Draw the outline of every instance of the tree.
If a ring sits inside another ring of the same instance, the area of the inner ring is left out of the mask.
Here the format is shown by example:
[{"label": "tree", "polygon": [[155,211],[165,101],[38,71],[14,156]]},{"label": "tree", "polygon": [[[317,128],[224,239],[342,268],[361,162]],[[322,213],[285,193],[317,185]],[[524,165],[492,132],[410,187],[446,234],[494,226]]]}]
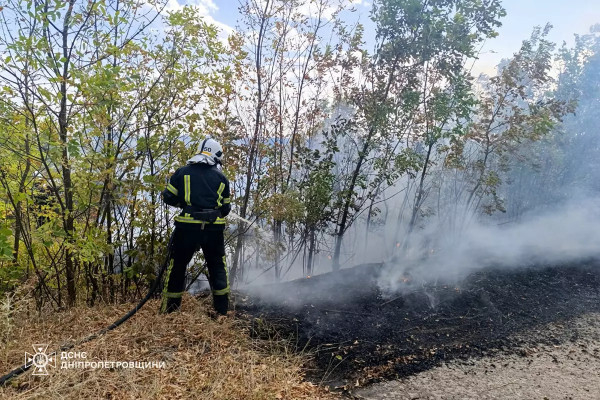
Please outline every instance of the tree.
[{"label": "tree", "polygon": [[527,157],[529,146],[546,136],[562,119],[565,114],[573,111],[573,103],[555,97],[553,91],[553,80],[550,73],[552,58],[553,44],[545,38],[551,26],[547,26],[543,29],[537,27],[529,40],[524,41],[519,51],[509,60],[499,67],[499,74],[483,84],[484,90],[480,98],[475,119],[468,127],[467,133],[454,144],[459,153],[451,155],[449,159],[460,164],[453,164],[462,169],[464,181],[466,186],[461,199],[462,221],[463,226],[479,211],[489,214],[498,211],[505,212],[504,200],[500,197],[499,192],[503,182],[502,177],[514,163],[522,160],[521,154]]},{"label": "tree", "polygon": [[570,201],[578,197],[594,196],[598,191],[597,181],[599,141],[598,142],[596,109],[600,95],[598,73],[600,66],[600,39],[593,26],[590,34],[576,37],[575,47],[568,49],[564,44],[557,57],[560,72],[556,81],[556,88],[547,96],[566,105],[572,113],[567,113],[561,121],[555,121],[550,132],[545,134],[539,141],[520,147],[517,158],[522,162],[512,162],[511,169],[504,176],[504,180],[511,183],[503,187],[503,193],[508,204],[506,217],[510,220],[517,220],[526,212],[544,207],[550,207]]},{"label": "tree", "polygon": [[[361,134],[349,181],[345,187],[336,230],[336,241],[333,262],[334,269],[339,269],[340,250],[344,234],[348,228],[353,208],[357,210],[354,200],[357,186],[362,185],[361,172],[368,162],[370,154],[376,153],[381,143],[401,140],[398,136],[394,137],[389,136],[391,120],[395,110],[403,110],[400,121],[411,120],[412,114],[420,112],[424,115],[420,123],[428,150],[421,175],[421,182],[426,174],[431,150],[445,123],[454,114],[450,106],[453,96],[462,99],[464,95],[461,90],[456,90],[462,80],[464,60],[475,55],[475,45],[486,37],[495,35],[494,28],[499,26],[498,18],[505,14],[498,0],[492,0],[483,2],[474,0],[440,1],[387,0],[374,2],[373,19],[377,25],[377,43],[373,60],[364,65],[365,84],[349,92],[346,97],[356,111],[353,117],[353,123]],[[421,184],[417,190],[415,205],[419,204],[423,189]],[[386,164],[376,172],[385,175],[390,171]],[[429,83],[433,81],[440,86],[455,89],[448,92]],[[412,124],[400,125],[408,128]],[[415,217],[411,217],[411,228]],[[417,212],[413,206],[413,216]]]},{"label": "tree", "polygon": [[[79,285],[85,283],[90,304],[100,295],[105,299],[115,299],[119,285],[123,296],[131,289],[128,282],[142,283],[154,273],[155,247],[164,236],[165,224],[160,217],[161,207],[157,195],[174,164],[179,164],[194,152],[187,142],[198,141],[205,127],[216,130],[223,126],[215,116],[229,96],[230,88],[225,77],[231,74],[229,51],[222,43],[215,28],[203,23],[195,9],[188,8],[169,14],[164,20],[159,18],[164,3],[140,4],[134,1],[92,2],[80,5],[73,1],[68,3],[31,2],[11,3],[4,11],[2,48],[5,52],[2,80],[4,94],[3,105],[11,122],[12,136],[3,135],[2,140],[18,167],[3,172],[1,181],[15,211],[15,260],[20,237],[24,240],[31,263],[42,287],[57,306],[62,307],[63,281],[67,295],[67,305],[75,304]],[[34,198],[37,192],[48,196],[44,210],[35,210],[30,219],[21,217],[19,202]],[[33,197],[23,197],[24,190],[14,186],[11,175],[18,171],[26,188],[34,188]],[[148,28],[162,23],[163,33],[156,35]],[[35,215],[46,213],[40,224],[32,226]]]},{"label": "tree", "polygon": [[[283,268],[284,234],[286,223],[293,224],[298,212],[298,207],[286,207],[287,212],[280,212],[277,205],[288,203],[298,205],[295,174],[298,166],[298,151],[317,129],[324,114],[320,107],[320,100],[325,93],[323,76],[318,74],[321,34],[335,18],[336,11],[326,16],[333,2],[329,0],[308,1],[304,0],[285,1],[275,0],[261,2],[253,1],[244,2],[240,8],[244,25],[241,29],[248,35],[246,47],[253,60],[247,60],[247,73],[239,91],[238,118],[245,130],[243,136],[246,147],[243,178],[239,183],[239,215],[244,219],[255,219],[256,223],[268,221],[273,232],[274,246],[268,253],[275,252],[272,260],[276,279],[280,279]],[[243,235],[248,229],[247,222],[240,222],[237,227],[235,247],[231,277],[233,281],[238,275],[238,269],[243,263]]]}]

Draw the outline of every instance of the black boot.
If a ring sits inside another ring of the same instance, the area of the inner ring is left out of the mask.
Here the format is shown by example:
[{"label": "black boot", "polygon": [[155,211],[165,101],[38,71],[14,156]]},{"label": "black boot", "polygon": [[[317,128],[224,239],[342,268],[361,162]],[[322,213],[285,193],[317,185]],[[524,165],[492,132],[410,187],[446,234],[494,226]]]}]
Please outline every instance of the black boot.
[{"label": "black boot", "polygon": [[226,315],[229,307],[228,295],[226,294],[224,295],[213,295],[213,302],[214,308],[217,313],[221,315]]}]

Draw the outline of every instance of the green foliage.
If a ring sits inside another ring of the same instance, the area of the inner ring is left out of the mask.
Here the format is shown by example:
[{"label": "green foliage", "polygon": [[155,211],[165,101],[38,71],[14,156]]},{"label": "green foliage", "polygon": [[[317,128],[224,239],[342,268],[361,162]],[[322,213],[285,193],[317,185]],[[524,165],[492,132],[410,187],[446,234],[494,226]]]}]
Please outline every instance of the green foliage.
[{"label": "green foliage", "polygon": [[484,86],[485,91],[481,94],[471,122],[465,126],[465,134],[454,136],[447,147],[442,151],[448,151],[444,165],[462,171],[468,183],[465,205],[471,212],[482,211],[487,214],[506,211],[505,202],[499,194],[504,181],[503,177],[514,163],[520,159],[521,152],[550,133],[566,114],[572,111],[572,103],[556,97],[552,94],[553,80],[551,73],[553,44],[546,39],[550,26],[543,28],[535,28],[530,39],[523,42],[521,49],[511,59],[505,60],[498,75],[489,79]]},{"label": "green foliage", "polygon": [[446,77],[462,71],[463,56],[473,57],[475,53],[475,45],[486,37],[492,37],[496,34],[494,29],[500,25],[499,19],[506,14],[499,0],[483,2],[478,0],[437,0],[433,1],[415,0],[379,0],[374,2],[372,17],[377,24],[378,58],[379,62],[388,62],[392,60],[401,64],[410,63],[420,64],[431,61]]},{"label": "green foliage", "polygon": [[331,201],[333,196],[332,190],[335,178],[332,172],[330,163],[325,162],[310,172],[308,179],[303,183],[304,189],[303,193],[304,207],[306,211],[305,218],[306,225],[311,228],[315,228],[324,223],[329,218]]},{"label": "green foliage", "polygon": [[12,231],[8,228],[0,228],[0,261],[4,260],[8,260],[12,258],[12,245],[10,242],[10,236],[12,236]]},{"label": "green foliage", "polygon": [[[330,0],[316,0],[318,14],[304,15],[297,1],[249,2],[243,4],[240,28],[224,41],[223,33],[205,21],[196,6],[160,15],[161,4],[148,3],[146,16],[139,15],[139,4],[131,0],[66,3],[10,0],[4,9],[0,42],[5,73],[0,78],[0,181],[2,226],[12,228],[0,230],[0,278],[5,289],[34,276],[41,297],[59,308],[84,296],[86,301],[127,299],[155,276],[157,264],[164,254],[174,211],[162,205],[160,195],[170,175],[196,152],[198,143],[208,134],[220,140],[225,150],[224,172],[232,182],[234,211],[262,228],[271,227],[276,245],[247,241],[239,220],[234,252],[240,264],[256,253],[255,263],[274,263],[278,278],[286,261],[291,267],[305,248],[310,258],[335,238],[338,257],[344,233],[359,219],[373,223],[389,193],[406,190],[401,212],[408,209],[411,228],[438,213],[426,199],[452,186],[465,209],[490,214],[508,209],[504,191],[510,169],[529,155],[526,149],[551,137],[583,92],[587,101],[580,103],[580,112],[588,118],[572,130],[585,131],[594,127],[596,93],[581,84],[597,74],[597,44],[591,38],[579,38],[575,49],[562,48],[559,63],[563,69],[556,83],[552,76],[554,47],[547,39],[549,27],[537,29],[512,59],[504,61],[497,76],[476,81],[465,68],[485,38],[494,37],[504,13],[499,0],[375,0],[371,16],[376,26],[376,43],[371,55],[365,48],[363,26],[347,27]],[[550,154],[567,168],[566,144],[557,140]]]},{"label": "green foliage", "polygon": [[267,212],[267,216],[276,222],[285,222],[291,224],[297,223],[302,217],[304,213],[304,207],[299,198],[299,194],[297,192],[289,191],[285,193],[275,193],[263,200],[260,206],[262,210]]},{"label": "green foliage", "polygon": [[[90,303],[101,294],[115,296],[119,281],[138,280],[141,273],[152,275],[167,233],[159,196],[167,177],[193,153],[188,137],[197,140],[220,123],[219,114],[226,99],[221,95],[230,90],[230,82],[223,78],[235,64],[230,62],[230,48],[219,39],[217,29],[203,21],[197,8],[185,7],[162,18],[151,6],[142,16],[135,1],[106,1],[77,4],[70,10],[67,3],[38,3],[10,1],[10,7],[5,7],[0,47],[9,55],[4,60],[7,75],[0,82],[4,98],[0,105],[1,114],[0,155],[3,159],[2,190],[10,198],[11,212],[4,217],[17,228],[20,236],[18,262],[23,264],[16,270],[24,277],[27,265],[31,266],[53,291],[51,300],[61,307],[66,294],[71,304],[79,293],[87,293]],[[164,35],[157,36],[149,28],[153,22],[165,26]],[[7,257],[12,258],[13,246],[7,242]],[[22,226],[16,222],[15,215],[20,216]]]}]

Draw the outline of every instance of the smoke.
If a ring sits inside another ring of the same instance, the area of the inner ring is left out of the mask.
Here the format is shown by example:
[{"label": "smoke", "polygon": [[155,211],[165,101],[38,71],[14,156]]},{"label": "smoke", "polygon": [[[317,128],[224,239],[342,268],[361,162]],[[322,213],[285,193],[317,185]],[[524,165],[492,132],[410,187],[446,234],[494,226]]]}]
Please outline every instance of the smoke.
[{"label": "smoke", "polygon": [[[344,233],[340,256],[341,271],[317,278],[313,275],[331,272],[335,225],[330,224],[319,237],[312,278],[301,281],[302,291],[294,293],[294,285],[262,287],[256,293],[273,292],[273,302],[283,302],[295,293],[299,302],[327,294],[327,299],[336,299],[340,305],[355,293],[355,287],[343,286],[353,276],[361,284],[367,284],[373,277],[366,274],[357,276],[357,270],[365,268],[348,269],[358,265],[370,263],[383,263],[383,269],[375,279],[382,292],[389,295],[422,289],[441,283],[459,283],[471,273],[488,268],[507,270],[535,266],[567,266],[600,256],[600,139],[598,110],[600,66],[599,40],[588,37],[589,43],[595,43],[585,64],[561,77],[555,96],[569,100],[573,89],[578,93],[578,107],[576,113],[564,117],[554,130],[538,141],[521,141],[516,151],[485,156],[488,175],[479,177],[481,155],[478,144],[467,143],[462,150],[467,168],[455,168],[446,163],[446,143],[433,149],[422,189],[418,187],[420,177],[406,174],[391,186],[382,190],[372,204],[357,202],[356,213],[351,215],[352,223]],[[350,136],[352,131],[344,132],[337,143],[340,150],[335,159],[336,190],[342,190],[346,171],[351,171],[358,139]],[[257,259],[254,263],[259,277],[256,284],[275,283],[274,274]],[[301,254],[295,261],[283,279],[293,279],[303,275]],[[356,196],[359,200],[372,194],[372,185],[357,191]],[[366,181],[378,172],[368,163],[363,166]],[[417,155],[423,155],[421,143],[406,142]],[[482,178],[492,178],[488,189],[476,191]],[[347,116],[347,110],[339,109],[339,117]],[[417,203],[417,190],[422,190],[423,196]],[[481,198],[471,203],[473,193]],[[433,295],[430,299],[433,308],[436,300]]]},{"label": "smoke", "polygon": [[[395,292],[407,288],[406,281],[419,282],[429,282],[433,280],[458,281],[477,270],[490,267],[499,268],[516,268],[537,265],[559,265],[596,257],[600,257],[600,198],[587,198],[577,200],[536,213],[530,213],[516,223],[492,224],[474,223],[457,238],[449,233],[439,232],[437,236],[437,248],[431,249],[432,253],[424,257],[417,259],[404,256],[386,263],[385,272],[379,277],[379,285],[386,292]],[[414,243],[422,242],[418,236]]]},{"label": "smoke", "polygon": [[384,259],[377,246],[369,246],[371,259],[383,261],[383,267],[379,269],[376,264],[362,264],[357,268],[351,268],[359,263],[350,263],[342,270],[292,282],[267,284],[263,281],[244,287],[243,291],[266,303],[296,308],[308,302],[319,307],[338,307],[355,302],[361,298],[373,298],[373,287],[378,287],[384,298],[392,298],[417,290],[427,295],[430,306],[435,308],[439,300],[435,293],[429,293],[432,287],[448,284],[458,286],[470,273],[489,268],[511,270],[519,268],[568,265],[600,256],[600,198],[582,198],[568,203],[525,215],[518,222],[499,223],[490,219],[472,224],[459,235],[454,232],[429,229],[431,225],[425,225],[422,230],[414,231],[409,248],[399,249],[397,256]]}]

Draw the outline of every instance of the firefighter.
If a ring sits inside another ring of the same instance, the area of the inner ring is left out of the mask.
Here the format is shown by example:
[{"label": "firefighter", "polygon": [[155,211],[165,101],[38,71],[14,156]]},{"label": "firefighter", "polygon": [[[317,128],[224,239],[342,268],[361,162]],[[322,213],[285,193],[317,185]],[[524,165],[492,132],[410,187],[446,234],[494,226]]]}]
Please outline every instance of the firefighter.
[{"label": "firefighter", "polygon": [[175,218],[175,228],[170,259],[167,268],[162,298],[161,313],[169,313],[179,309],[184,288],[186,267],[197,250],[202,250],[207,264],[210,285],[212,292],[214,309],[218,314],[225,315],[228,310],[229,285],[224,242],[225,217],[230,213],[230,189],[229,182],[220,169],[223,153],[221,145],[213,138],[205,138],[199,147],[198,154],[188,160],[187,165],[178,169],[170,179],[166,189],[162,192],[163,200],[166,204],[182,208],[180,215]]}]

